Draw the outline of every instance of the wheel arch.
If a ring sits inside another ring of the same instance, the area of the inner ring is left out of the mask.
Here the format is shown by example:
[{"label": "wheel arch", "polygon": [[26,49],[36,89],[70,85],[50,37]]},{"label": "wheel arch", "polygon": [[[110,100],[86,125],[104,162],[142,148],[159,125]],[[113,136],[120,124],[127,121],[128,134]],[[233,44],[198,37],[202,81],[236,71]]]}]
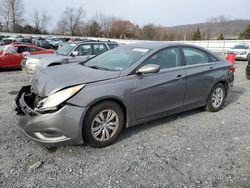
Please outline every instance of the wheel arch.
[{"label": "wheel arch", "polygon": [[48,67],[60,65],[62,65],[62,63],[58,62],[54,62],[56,63],[52,63],[48,65]]},{"label": "wheel arch", "polygon": [[98,100],[96,100],[91,103],[90,104],[88,107],[88,108],[85,114],[85,117],[83,118],[82,125],[83,126],[84,121],[86,117],[86,116],[92,107],[93,107],[103,102],[110,101],[114,102],[120,106],[122,110],[124,115],[124,118],[125,122],[124,122],[126,129],[128,126],[128,118],[127,107],[124,102],[120,99],[116,97],[104,97],[106,98],[102,98]]},{"label": "wheel arch", "polygon": [[225,99],[227,97],[228,91],[228,87],[229,87],[227,82],[224,80],[218,82],[213,86],[215,86],[220,83],[225,87]]}]

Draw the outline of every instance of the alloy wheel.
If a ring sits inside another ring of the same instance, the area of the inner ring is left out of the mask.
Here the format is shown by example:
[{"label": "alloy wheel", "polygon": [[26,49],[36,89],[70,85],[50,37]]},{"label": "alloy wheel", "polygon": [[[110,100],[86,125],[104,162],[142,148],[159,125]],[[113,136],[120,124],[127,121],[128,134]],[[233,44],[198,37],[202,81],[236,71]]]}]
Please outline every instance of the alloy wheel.
[{"label": "alloy wheel", "polygon": [[224,97],[224,92],[222,88],[218,88],[214,90],[212,97],[212,104],[214,108],[219,108],[221,105],[223,101]]},{"label": "alloy wheel", "polygon": [[92,122],[91,127],[91,132],[93,137],[98,141],[106,141],[110,139],[111,139],[118,129],[119,125],[119,118],[116,112],[110,109],[109,109],[101,111],[99,114],[98,113],[95,117]]}]

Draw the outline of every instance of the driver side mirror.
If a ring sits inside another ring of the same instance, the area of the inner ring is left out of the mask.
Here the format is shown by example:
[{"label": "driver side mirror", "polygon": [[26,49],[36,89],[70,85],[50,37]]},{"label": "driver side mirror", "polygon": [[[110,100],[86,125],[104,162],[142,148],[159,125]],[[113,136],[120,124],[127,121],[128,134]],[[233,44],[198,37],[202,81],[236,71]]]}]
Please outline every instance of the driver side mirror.
[{"label": "driver side mirror", "polygon": [[150,64],[142,66],[139,70],[136,71],[136,74],[140,75],[145,74],[154,73],[158,73],[160,70],[160,66],[155,64]]},{"label": "driver side mirror", "polygon": [[77,51],[73,51],[71,55],[71,56],[76,57],[74,56],[79,56],[79,52]]}]

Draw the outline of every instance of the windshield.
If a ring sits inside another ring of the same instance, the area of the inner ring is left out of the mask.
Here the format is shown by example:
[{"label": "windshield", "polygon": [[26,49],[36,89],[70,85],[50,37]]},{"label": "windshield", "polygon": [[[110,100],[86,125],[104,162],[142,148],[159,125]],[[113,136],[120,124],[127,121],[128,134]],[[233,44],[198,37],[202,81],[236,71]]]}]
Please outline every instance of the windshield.
[{"label": "windshield", "polygon": [[119,71],[123,70],[127,68],[133,64],[146,54],[150,49],[141,48],[137,48],[128,46],[122,46],[106,52],[92,59],[91,59],[85,63],[85,66],[94,68],[99,69],[114,71]]},{"label": "windshield", "polygon": [[249,49],[249,46],[247,45],[236,45],[232,48],[235,49]]},{"label": "windshield", "polygon": [[58,48],[57,53],[57,54],[61,55],[68,56],[72,50],[76,47],[76,44],[70,43],[72,44],[68,43],[63,44],[61,47]]}]

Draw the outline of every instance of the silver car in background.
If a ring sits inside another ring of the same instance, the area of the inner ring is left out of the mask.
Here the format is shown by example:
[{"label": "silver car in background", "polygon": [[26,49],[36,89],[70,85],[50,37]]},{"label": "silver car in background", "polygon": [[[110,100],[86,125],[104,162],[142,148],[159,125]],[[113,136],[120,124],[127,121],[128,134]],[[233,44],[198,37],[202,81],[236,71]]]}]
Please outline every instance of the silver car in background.
[{"label": "silver car in background", "polygon": [[22,63],[21,64],[23,71],[29,73],[34,73],[39,70],[43,69],[47,67],[66,64],[70,63],[81,62],[86,60],[96,55],[98,55],[110,49],[114,48],[118,46],[118,44],[114,42],[70,42],[68,43],[64,43],[57,51],[56,49],[56,54],[37,55],[29,56],[23,59]]}]

